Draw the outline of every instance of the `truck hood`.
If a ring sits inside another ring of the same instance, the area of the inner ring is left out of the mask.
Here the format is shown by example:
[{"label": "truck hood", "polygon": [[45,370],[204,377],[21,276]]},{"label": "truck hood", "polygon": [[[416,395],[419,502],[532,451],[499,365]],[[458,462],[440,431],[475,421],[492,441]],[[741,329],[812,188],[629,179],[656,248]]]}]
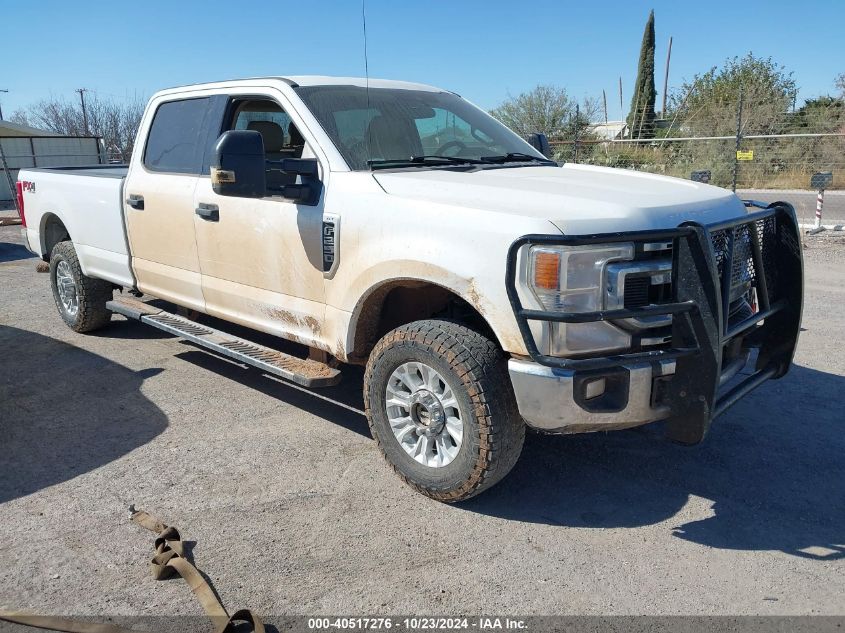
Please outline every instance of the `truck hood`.
[{"label": "truck hood", "polygon": [[547,219],[565,234],[576,234],[671,228],[689,220],[705,224],[743,215],[746,211],[741,201],[730,191],[700,183],[642,172],[566,163],[563,167],[532,166],[466,171],[437,169],[375,172],[374,177],[387,194],[449,205],[466,207],[497,213]]}]

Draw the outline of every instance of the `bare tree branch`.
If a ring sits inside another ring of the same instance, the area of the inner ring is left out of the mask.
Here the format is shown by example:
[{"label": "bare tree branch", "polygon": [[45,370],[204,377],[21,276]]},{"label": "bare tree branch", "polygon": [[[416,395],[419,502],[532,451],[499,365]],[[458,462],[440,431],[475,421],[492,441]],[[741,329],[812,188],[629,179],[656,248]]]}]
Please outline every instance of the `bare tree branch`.
[{"label": "bare tree branch", "polygon": [[[85,101],[89,130],[92,135],[102,137],[107,151],[125,161],[129,159],[134,143],[139,123],[145,107],[145,100],[138,95],[126,100],[118,100],[100,97],[95,93]],[[84,127],[81,106],[78,102],[51,97],[14,112],[12,116],[13,121],[63,135],[84,136]]]}]

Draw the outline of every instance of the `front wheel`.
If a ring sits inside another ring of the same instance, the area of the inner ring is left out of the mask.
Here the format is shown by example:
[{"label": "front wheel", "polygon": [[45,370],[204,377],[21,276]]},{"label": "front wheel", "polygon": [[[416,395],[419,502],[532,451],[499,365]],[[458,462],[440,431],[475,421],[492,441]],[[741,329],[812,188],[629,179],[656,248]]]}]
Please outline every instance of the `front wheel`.
[{"label": "front wheel", "polygon": [[475,496],[501,480],[514,466],[521,452],[525,431],[524,423],[519,415],[506,368],[505,358],[495,343],[483,335],[460,324],[439,320],[426,320],[412,323],[393,330],[379,341],[370,355],[365,375],[364,392],[367,415],[371,431],[387,461],[404,481],[421,493],[439,501],[456,502]]},{"label": "front wheel", "polygon": [[62,319],[75,332],[89,332],[104,326],[111,319],[111,312],[106,309],[106,302],[112,298],[113,292],[112,285],[104,280],[92,278],[83,274],[75,249],[70,241],[63,241],[56,244],[52,251],[50,261],[50,279],[55,302]]}]

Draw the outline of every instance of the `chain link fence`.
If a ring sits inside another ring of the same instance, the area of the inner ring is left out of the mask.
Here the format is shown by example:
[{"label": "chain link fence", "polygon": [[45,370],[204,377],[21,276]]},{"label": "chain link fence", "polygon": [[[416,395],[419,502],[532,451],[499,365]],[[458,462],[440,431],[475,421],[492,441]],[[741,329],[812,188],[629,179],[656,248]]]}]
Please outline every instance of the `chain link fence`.
[{"label": "chain link fence", "polygon": [[[637,170],[696,180],[735,190],[740,196],[768,202],[783,200],[794,205],[802,224],[814,224],[819,193],[818,182],[825,184],[822,224],[845,224],[845,101],[826,97],[808,101],[803,107],[785,112],[773,110],[770,103],[740,95],[734,100],[721,103],[704,111],[686,112],[656,120],[650,126],[631,131],[624,122],[597,124],[572,129],[572,133],[551,139],[554,156],[559,161],[581,163]],[[813,179],[814,175],[829,173],[828,177]]]}]

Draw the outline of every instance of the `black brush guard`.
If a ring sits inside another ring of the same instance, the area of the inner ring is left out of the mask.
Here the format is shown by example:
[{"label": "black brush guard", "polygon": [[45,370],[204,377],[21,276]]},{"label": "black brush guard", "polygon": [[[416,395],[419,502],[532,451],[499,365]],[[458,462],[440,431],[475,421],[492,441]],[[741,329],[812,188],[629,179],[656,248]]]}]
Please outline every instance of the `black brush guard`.
[{"label": "black brush guard", "polygon": [[[577,380],[619,369],[624,364],[675,360],[675,375],[661,383],[661,403],[671,410],[667,430],[670,438],[689,445],[702,441],[713,419],[767,379],[783,377],[790,367],[799,334],[802,307],[803,273],[799,228],[793,206],[780,202],[769,205],[746,200],[746,207],[761,209],[729,221],[706,225],[690,222],[673,229],[573,236],[524,235],[509,248],[506,278],[507,292],[530,358],[543,365],[575,371]],[[606,310],[584,313],[531,310],[523,307],[516,288],[518,251],[525,245],[588,245],[624,242],[647,243],[672,241],[672,300],[668,303],[628,309]],[[671,341],[665,348],[588,358],[563,358],[544,355],[538,349],[527,321],[579,323],[673,314]],[[726,390],[719,390],[723,356],[728,345],[740,337],[742,347],[758,349],[755,371]],[[758,312],[737,322],[728,318],[732,291],[739,285],[756,291]]]}]

